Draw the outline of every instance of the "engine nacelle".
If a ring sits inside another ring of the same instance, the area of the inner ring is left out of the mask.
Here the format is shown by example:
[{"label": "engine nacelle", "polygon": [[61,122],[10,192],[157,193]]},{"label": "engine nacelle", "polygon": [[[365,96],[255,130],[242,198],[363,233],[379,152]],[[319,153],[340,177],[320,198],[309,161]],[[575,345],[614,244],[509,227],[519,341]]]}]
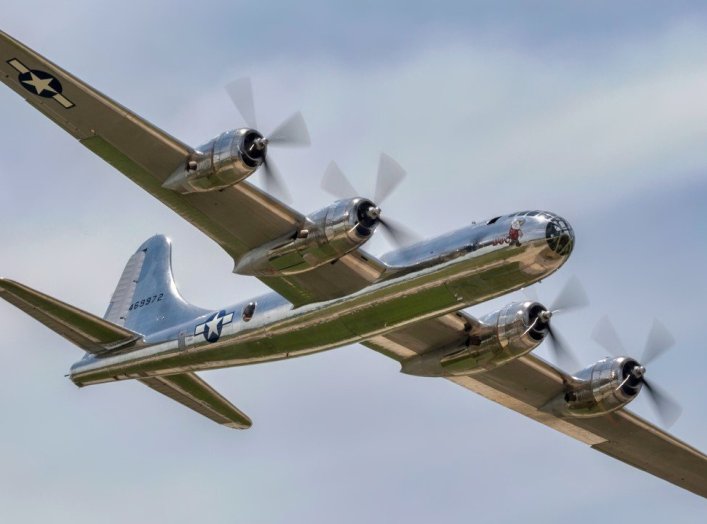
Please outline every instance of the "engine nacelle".
[{"label": "engine nacelle", "polygon": [[377,216],[380,210],[369,200],[360,198],[339,201],[308,216],[303,226],[294,233],[248,252],[239,260],[233,272],[240,274],[258,276],[277,276],[301,273],[338,259],[360,246],[370,238],[378,222]]},{"label": "engine nacelle", "polygon": [[[545,409],[562,416],[583,417],[591,417],[603,415],[621,408],[636,398],[642,387],[642,381],[639,377],[645,370],[638,362],[631,358],[625,357],[604,358],[595,364],[577,373],[568,384],[565,392],[546,405]],[[637,368],[642,371],[636,373]]]},{"label": "engine nacelle", "polygon": [[404,361],[402,365],[402,373],[424,376],[446,376],[467,375],[490,370],[528,353],[540,344],[547,334],[546,308],[537,302],[510,303],[500,310],[481,318],[478,324],[471,326],[468,339],[462,346],[442,348]]},{"label": "engine nacelle", "polygon": [[217,190],[234,185],[254,173],[263,162],[266,154],[267,143],[259,133],[250,129],[236,129],[224,133],[197,149],[197,154],[187,159],[184,165],[179,167],[164,183],[163,187],[174,190],[183,194]]}]

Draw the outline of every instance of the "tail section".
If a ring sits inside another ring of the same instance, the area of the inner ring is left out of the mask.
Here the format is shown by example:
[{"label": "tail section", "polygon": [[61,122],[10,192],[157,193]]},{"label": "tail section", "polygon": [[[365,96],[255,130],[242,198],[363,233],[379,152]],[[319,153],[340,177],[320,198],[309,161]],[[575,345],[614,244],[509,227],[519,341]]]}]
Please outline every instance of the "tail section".
[{"label": "tail section", "polygon": [[132,331],[146,335],[158,332],[208,312],[188,303],[179,294],[173,278],[171,263],[171,242],[163,235],[156,235],[143,243],[137,251],[129,260],[115,290],[104,318],[109,321]]},{"label": "tail section", "polygon": [[[207,312],[189,304],[179,294],[173,279],[171,265],[171,243],[165,236],[159,235],[148,239],[129,260],[116,288],[104,319],[13,281],[0,278],[0,296],[85,351],[99,357],[116,350],[132,350],[144,347],[143,335],[155,333],[202,315]],[[145,376],[137,379],[142,383],[204,416],[225,426],[238,429],[247,429],[253,423],[247,416],[194,373],[182,373],[168,376]],[[85,385],[72,376],[72,380],[79,386]]]}]

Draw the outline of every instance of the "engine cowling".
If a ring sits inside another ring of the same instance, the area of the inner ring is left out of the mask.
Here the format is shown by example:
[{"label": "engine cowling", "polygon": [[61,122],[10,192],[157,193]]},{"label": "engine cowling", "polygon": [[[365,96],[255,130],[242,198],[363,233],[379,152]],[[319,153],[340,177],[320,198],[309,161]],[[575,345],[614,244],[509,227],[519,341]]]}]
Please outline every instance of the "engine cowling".
[{"label": "engine cowling", "polygon": [[481,318],[478,323],[470,327],[469,336],[463,345],[438,349],[404,361],[402,367],[402,372],[422,376],[446,376],[467,375],[490,370],[528,353],[540,344],[547,334],[547,309],[540,303],[527,301],[522,303],[512,303],[497,311]]},{"label": "engine cowling", "polygon": [[243,180],[255,172],[263,162],[267,151],[267,143],[259,133],[250,129],[238,129],[223,133],[203,146],[197,148],[197,153],[191,157],[168,178],[163,187],[174,190],[183,194],[219,190],[233,185]]},{"label": "engine cowling", "polygon": [[370,238],[378,223],[379,209],[369,200],[361,198],[354,198],[339,201],[306,217],[305,223],[295,233],[279,239],[246,253],[238,262],[234,271],[239,274],[258,276],[277,276],[301,273],[338,259],[360,246]]},{"label": "engine cowling", "polygon": [[641,377],[646,370],[635,360],[629,357],[604,358],[595,364],[577,373],[568,384],[566,391],[548,404],[547,408],[559,415],[577,417],[591,417],[603,415],[621,408],[633,400],[639,393],[643,383]]}]

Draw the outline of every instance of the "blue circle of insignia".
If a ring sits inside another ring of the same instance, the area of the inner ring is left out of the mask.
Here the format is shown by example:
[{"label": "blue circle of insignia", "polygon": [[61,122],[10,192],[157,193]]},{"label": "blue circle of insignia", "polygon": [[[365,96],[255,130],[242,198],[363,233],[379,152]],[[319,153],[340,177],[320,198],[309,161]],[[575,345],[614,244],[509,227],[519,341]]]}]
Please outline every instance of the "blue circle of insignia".
[{"label": "blue circle of insignia", "polygon": [[45,98],[52,98],[58,94],[61,94],[63,90],[61,83],[55,77],[50,74],[40,70],[30,70],[19,74],[19,81],[23,87],[33,94],[41,96]]},{"label": "blue circle of insignia", "polygon": [[[206,321],[203,332],[204,336],[207,341],[212,343],[218,341],[221,335],[222,330],[223,326],[223,319],[226,315],[225,310],[222,310],[217,313],[213,315]],[[215,321],[217,321],[214,326],[214,329],[211,328],[211,324]]]}]

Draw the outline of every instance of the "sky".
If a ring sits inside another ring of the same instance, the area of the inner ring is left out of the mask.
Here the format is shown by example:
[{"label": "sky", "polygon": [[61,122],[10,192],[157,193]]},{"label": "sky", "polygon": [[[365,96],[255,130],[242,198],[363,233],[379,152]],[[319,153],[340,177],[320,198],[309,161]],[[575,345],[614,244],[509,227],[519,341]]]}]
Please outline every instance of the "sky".
[{"label": "sky", "polygon": [[[409,171],[404,185],[386,201],[386,213],[429,237],[505,212],[544,208],[564,216],[576,230],[576,247],[568,264],[537,287],[539,297],[548,304],[572,275],[581,278],[592,302],[586,310],[557,318],[555,325],[587,366],[605,355],[589,338],[595,323],[606,313],[613,319],[630,354],[639,357],[653,318],[659,318],[675,335],[677,346],[650,366],[648,375],[681,403],[684,412],[670,432],[699,449],[707,450],[705,353],[702,318],[706,295],[707,169],[707,12],[703,2],[434,2],[290,2],[178,1],[130,2],[10,0],[3,4],[1,28],[184,142],[196,145],[243,123],[222,87],[242,75],[253,78],[259,122],[266,132],[297,109],[304,113],[312,139],[311,149],[273,152],[299,211],[310,213],[332,202],[318,186],[326,165],[335,159],[364,196],[373,193],[378,155],[384,150]],[[78,389],[64,376],[81,352],[7,303],[0,304],[0,365],[6,371],[0,385],[0,519],[4,522],[211,522],[218,523],[333,522],[518,522],[595,522],[597,512],[641,522],[704,522],[707,501],[632,468],[444,380],[403,376],[395,362],[358,345],[289,361],[205,373],[206,379],[254,420],[254,428],[240,433],[222,428],[137,383],[128,382]],[[0,273],[94,313],[102,315],[127,259],[147,237],[160,232],[172,238],[175,277],[185,298],[198,305],[214,309],[268,291],[258,280],[231,274],[232,262],[214,243],[88,151],[8,89],[0,88]],[[515,294],[470,309],[480,316],[522,296]],[[629,408],[658,423],[645,398],[639,397]],[[376,237],[365,248],[378,256],[392,247]]]}]

